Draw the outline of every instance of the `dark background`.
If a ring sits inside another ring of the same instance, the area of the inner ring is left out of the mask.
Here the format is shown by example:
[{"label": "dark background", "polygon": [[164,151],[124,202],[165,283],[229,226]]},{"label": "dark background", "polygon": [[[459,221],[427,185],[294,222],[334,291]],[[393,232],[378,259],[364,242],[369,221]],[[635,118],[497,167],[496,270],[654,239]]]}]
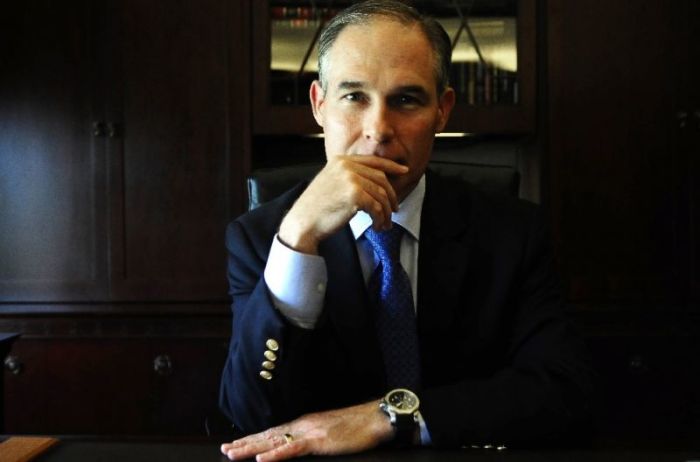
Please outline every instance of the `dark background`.
[{"label": "dark background", "polygon": [[[307,108],[282,108],[268,104],[269,13],[266,2],[247,0],[150,1],[29,0],[5,3],[0,20],[0,331],[22,333],[5,365],[5,431],[9,433],[202,434],[206,418],[215,415],[219,375],[226,353],[230,322],[225,275],[224,225],[246,208],[245,178],[253,169],[321,158],[321,140],[304,136],[316,130]],[[464,107],[456,109],[449,129],[474,134],[457,141],[439,140],[438,152],[469,152],[477,158],[512,164],[522,174],[521,197],[540,203],[549,217],[558,265],[568,294],[569,310],[588,340],[601,373],[601,395],[594,414],[600,436],[641,438],[698,437],[700,424],[698,190],[696,185],[700,139],[700,3],[695,0],[522,0],[518,2],[519,58],[522,99],[517,107]]]}]

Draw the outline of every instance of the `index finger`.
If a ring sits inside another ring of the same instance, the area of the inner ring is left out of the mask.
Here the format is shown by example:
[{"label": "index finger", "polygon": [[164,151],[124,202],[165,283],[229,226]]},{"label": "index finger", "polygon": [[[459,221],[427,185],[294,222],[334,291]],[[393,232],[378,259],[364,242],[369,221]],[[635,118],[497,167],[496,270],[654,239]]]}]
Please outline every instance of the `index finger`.
[{"label": "index finger", "polygon": [[256,458],[257,462],[273,462],[302,456],[309,453],[305,440],[294,440],[283,445],[262,453],[257,454]]},{"label": "index finger", "polygon": [[221,452],[231,460],[235,460],[253,457],[257,455],[271,450],[286,443],[285,439],[281,431],[274,429],[270,429],[256,434],[252,434],[240,439],[236,440],[230,443],[225,443],[221,445]]},{"label": "index finger", "polygon": [[387,174],[399,175],[407,173],[409,170],[408,166],[402,164],[394,160],[388,158],[375,155],[367,155],[351,154],[353,155],[336,156],[339,157],[344,157],[349,158],[353,161],[375,169],[381,170]]}]

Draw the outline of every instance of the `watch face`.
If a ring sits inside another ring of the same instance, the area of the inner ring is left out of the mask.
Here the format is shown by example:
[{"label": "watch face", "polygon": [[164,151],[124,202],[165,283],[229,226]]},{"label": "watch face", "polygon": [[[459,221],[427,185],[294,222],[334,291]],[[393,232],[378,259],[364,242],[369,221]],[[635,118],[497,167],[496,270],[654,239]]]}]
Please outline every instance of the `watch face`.
[{"label": "watch face", "polygon": [[386,398],[387,403],[398,413],[412,413],[417,410],[419,403],[418,397],[414,393],[409,390],[403,389],[396,389],[389,392]]}]

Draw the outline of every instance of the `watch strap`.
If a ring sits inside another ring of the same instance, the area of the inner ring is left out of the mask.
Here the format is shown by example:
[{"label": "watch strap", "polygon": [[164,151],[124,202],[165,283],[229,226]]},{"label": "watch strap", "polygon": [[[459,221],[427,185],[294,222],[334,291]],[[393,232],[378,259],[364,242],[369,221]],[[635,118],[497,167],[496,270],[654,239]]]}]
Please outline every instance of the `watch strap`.
[{"label": "watch strap", "polygon": [[399,447],[406,447],[414,445],[418,424],[415,413],[413,414],[394,414],[392,417],[392,424],[396,430],[394,442]]}]

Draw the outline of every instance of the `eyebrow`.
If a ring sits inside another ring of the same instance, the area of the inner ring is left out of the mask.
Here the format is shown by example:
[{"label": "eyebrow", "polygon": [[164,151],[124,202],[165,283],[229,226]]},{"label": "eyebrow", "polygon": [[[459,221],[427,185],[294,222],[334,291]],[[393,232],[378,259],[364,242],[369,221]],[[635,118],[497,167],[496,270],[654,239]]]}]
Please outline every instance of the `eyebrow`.
[{"label": "eyebrow", "polygon": [[338,85],[338,89],[340,90],[357,89],[365,87],[365,83],[360,81],[341,81]]},{"label": "eyebrow", "polygon": [[409,85],[405,86],[402,86],[396,89],[395,93],[411,93],[416,94],[429,95],[429,93],[423,86],[417,85]]},{"label": "eyebrow", "polygon": [[[392,93],[410,93],[415,94],[428,95],[429,93],[423,86],[419,85],[404,85],[406,86],[401,86],[392,91]],[[365,87],[365,82],[359,81],[341,81],[338,85],[338,90],[351,90],[360,89]]]}]

